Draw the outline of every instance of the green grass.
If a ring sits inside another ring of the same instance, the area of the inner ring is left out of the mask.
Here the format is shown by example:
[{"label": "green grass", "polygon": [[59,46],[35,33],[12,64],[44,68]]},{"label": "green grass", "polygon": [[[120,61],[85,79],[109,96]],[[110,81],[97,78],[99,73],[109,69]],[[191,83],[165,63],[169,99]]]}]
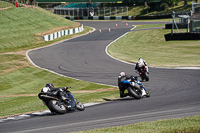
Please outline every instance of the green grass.
[{"label": "green grass", "polygon": [[199,54],[200,46],[200,41],[170,41],[166,42],[164,36],[166,34],[171,32],[171,30],[162,29],[158,29],[156,30],[151,30],[132,32],[129,33],[125,36],[121,38],[120,39],[109,46],[108,51],[111,55],[122,60],[124,60],[130,62],[137,62],[137,61],[139,57],[143,57],[147,62],[149,66],[164,67],[182,67],[189,66],[193,67],[200,66],[200,52]]},{"label": "green grass", "polygon": [[161,11],[149,11],[150,7],[148,5],[147,7],[141,6],[129,7],[128,15],[131,16],[142,16],[155,15],[170,14],[173,12],[171,11],[179,12],[184,11],[182,12],[188,11],[186,12],[190,12],[191,9],[192,11],[191,1],[188,1],[188,3],[187,7],[184,7],[184,3],[185,2],[181,1],[177,4],[179,5],[169,7],[168,9]]},{"label": "green grass", "polygon": [[26,97],[10,97],[0,98],[0,103],[1,107],[0,109],[1,115],[0,113],[0,118],[4,116],[12,116],[17,114],[21,114],[27,112],[42,110],[48,109],[41,103],[41,100],[35,96],[28,96]]},{"label": "green grass", "polygon": [[0,36],[1,34],[0,41],[0,52],[11,51],[21,48],[26,48],[30,46],[39,44],[45,41],[39,36],[35,34],[42,33],[46,31],[50,30],[53,28],[65,26],[68,27],[72,27],[76,24],[74,22],[67,20],[58,16],[47,11],[42,9],[28,8],[13,8],[9,9],[0,11],[0,21]]},{"label": "green grass", "polygon": [[198,133],[200,132],[200,128],[199,124],[200,120],[200,116],[195,116],[191,117],[175,119],[163,120],[159,120],[151,122],[141,122],[141,123],[115,127],[98,129],[85,131],[77,132],[80,133],[114,133],[112,132],[119,133]]},{"label": "green grass", "polygon": [[[50,30],[55,27],[67,26],[70,28],[74,26],[73,22],[62,18],[41,9],[40,10],[31,8],[17,8],[13,7],[13,8],[1,11],[0,12],[0,63],[0,118],[31,112],[42,110],[46,110],[47,108],[37,96],[41,89],[48,82],[52,82],[56,87],[71,86],[70,91],[78,92],[84,90],[93,90],[110,88],[110,86],[100,85],[60,76],[49,72],[39,68],[35,68],[26,58],[21,50],[26,50],[58,42],[87,32],[92,29],[84,26],[84,32],[64,37],[59,38],[49,42],[46,42],[40,38],[39,34]],[[162,54],[166,55],[164,59],[159,59],[163,64],[167,64],[172,61],[179,59],[175,56],[170,57],[168,54],[173,51],[174,55],[179,54],[185,58],[184,56],[191,56],[192,54],[191,60],[193,60],[194,56],[199,56],[198,52],[199,48],[199,41],[183,41],[165,42],[162,38],[164,34],[170,32],[166,30],[153,30],[153,32],[145,31],[137,32],[137,34],[133,32],[130,33],[126,36],[118,41],[109,48],[109,52],[117,57],[122,56],[124,60],[135,62],[138,59],[131,54],[143,50],[144,54],[142,54],[149,64],[156,64],[153,60],[158,60],[157,56]],[[161,120],[153,122],[147,122],[121,127],[117,127],[87,131],[85,132],[154,132],[200,132],[199,125],[199,116],[195,116],[187,118],[167,120]],[[113,91],[109,91],[88,93],[74,93],[74,96],[83,103],[96,102],[103,102],[119,98],[119,93],[117,89]],[[126,44],[122,46],[131,50],[126,52],[131,56],[135,58],[131,59],[123,53],[119,53],[119,51],[125,51],[119,48],[117,43]],[[147,28],[161,26],[163,25],[149,25],[145,26],[138,26],[138,28]],[[149,52],[153,53],[154,59],[150,60],[150,56]],[[197,57],[195,61],[199,63],[199,57]],[[116,45],[116,49],[112,49],[113,45]],[[23,94],[26,96],[18,96]],[[180,64],[185,62],[180,61]]]},{"label": "green grass", "polygon": [[0,1],[0,8],[13,7],[15,7],[15,5],[11,3],[3,1]]},{"label": "green grass", "polygon": [[[17,71],[13,71],[8,73],[2,74],[0,78],[0,84],[2,87],[0,88],[1,96],[13,95],[26,94],[36,94],[44,87],[46,83],[51,82],[57,87],[68,86],[68,87],[71,86],[71,91],[90,90],[94,90],[102,88],[106,88],[109,86],[100,85],[88,82],[84,82],[80,80],[76,80],[69,78],[63,77],[56,74],[53,74],[49,72],[42,69],[36,68],[29,66],[28,66],[21,68],[17,69]],[[4,84],[7,83],[6,85]]]},{"label": "green grass", "polygon": [[164,24],[149,24],[145,25],[136,25],[135,31],[137,29],[144,29],[151,28],[160,27],[164,27],[166,25]]}]

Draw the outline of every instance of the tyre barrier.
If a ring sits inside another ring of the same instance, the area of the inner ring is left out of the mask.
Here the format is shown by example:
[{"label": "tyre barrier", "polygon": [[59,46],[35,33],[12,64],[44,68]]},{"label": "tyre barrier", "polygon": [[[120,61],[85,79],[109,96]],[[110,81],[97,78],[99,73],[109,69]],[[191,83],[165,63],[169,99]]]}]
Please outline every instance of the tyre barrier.
[{"label": "tyre barrier", "polygon": [[52,34],[41,36],[45,41],[50,41],[58,38],[64,36],[78,33],[83,31],[83,24],[82,26],[72,29],[64,30],[56,32]]},{"label": "tyre barrier", "polygon": [[[187,23],[176,23],[176,24],[179,30],[180,29],[187,29]],[[165,24],[165,29],[172,29],[172,23],[167,23],[169,24]],[[174,23],[174,25],[174,30],[176,27]]]},{"label": "tyre barrier", "polygon": [[174,34],[171,33],[163,35],[165,36],[165,40],[167,41],[180,40],[200,40],[200,33],[172,33]]}]

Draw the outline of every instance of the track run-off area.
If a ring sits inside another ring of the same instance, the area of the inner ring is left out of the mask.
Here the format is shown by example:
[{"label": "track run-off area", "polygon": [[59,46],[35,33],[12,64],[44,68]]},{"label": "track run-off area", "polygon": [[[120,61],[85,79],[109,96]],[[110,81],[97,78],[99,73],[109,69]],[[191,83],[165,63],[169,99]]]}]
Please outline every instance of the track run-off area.
[{"label": "track run-off area", "polygon": [[[99,128],[124,125],[142,122],[145,121],[154,121],[160,119],[178,118],[197,115],[200,115],[200,69],[191,70],[193,69],[177,69],[157,68],[149,67],[150,75],[150,82],[143,82],[146,88],[151,93],[151,98],[144,98],[137,100],[129,97],[87,107],[86,110],[81,112],[77,111],[63,115],[48,114],[16,120],[11,120],[0,123],[0,132],[6,133],[7,132],[24,133],[39,132],[37,133],[54,132],[67,132],[78,131]],[[139,25],[150,23],[148,22],[129,22],[126,27],[126,22],[118,21],[80,21],[81,24],[95,28],[96,30],[89,34],[64,41],[47,47],[31,50],[27,54],[28,57],[33,64],[38,67],[69,77],[86,81],[113,86],[117,86],[117,79],[118,75],[121,71],[125,71],[128,74],[135,74],[133,64],[123,62],[113,58],[107,54],[106,49],[108,45],[128,32],[140,32],[137,30],[131,31],[134,25],[141,24]],[[152,24],[159,23],[165,23],[163,22],[151,22]],[[107,31],[110,27],[111,32]],[[99,33],[99,29],[101,29],[101,33]]]}]

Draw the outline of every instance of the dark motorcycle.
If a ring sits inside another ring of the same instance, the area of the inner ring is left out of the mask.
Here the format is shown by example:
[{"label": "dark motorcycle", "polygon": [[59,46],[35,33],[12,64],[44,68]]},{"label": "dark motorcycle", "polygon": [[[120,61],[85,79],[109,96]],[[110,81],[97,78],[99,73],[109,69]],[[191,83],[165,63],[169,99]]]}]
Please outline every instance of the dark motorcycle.
[{"label": "dark motorcycle", "polygon": [[143,82],[145,79],[145,81],[149,81],[149,73],[146,68],[147,66],[145,68],[144,64],[141,68],[140,66],[140,70],[139,74]]},{"label": "dark motorcycle", "polygon": [[65,89],[61,90],[64,91],[64,96],[65,94],[66,100],[64,101],[59,99],[58,96],[58,92],[59,90],[53,92],[49,92],[49,88],[48,87],[44,87],[38,95],[39,98],[43,101],[44,105],[46,105],[50,110],[50,111],[54,113],[54,112],[58,114],[64,114],[69,111],[73,111],[77,109],[77,110],[82,111],[86,110],[85,109],[85,107],[82,103],[75,99],[71,93],[72,92],[70,92]]},{"label": "dark motorcycle", "polygon": [[[126,88],[124,89],[127,89],[130,96],[136,98],[134,99],[139,99],[143,97],[143,96],[150,97],[150,95],[146,90],[144,86],[142,84],[138,79],[138,77],[132,77],[128,80],[125,80],[120,83]],[[136,85],[140,87],[135,87],[133,86],[137,86]]]}]

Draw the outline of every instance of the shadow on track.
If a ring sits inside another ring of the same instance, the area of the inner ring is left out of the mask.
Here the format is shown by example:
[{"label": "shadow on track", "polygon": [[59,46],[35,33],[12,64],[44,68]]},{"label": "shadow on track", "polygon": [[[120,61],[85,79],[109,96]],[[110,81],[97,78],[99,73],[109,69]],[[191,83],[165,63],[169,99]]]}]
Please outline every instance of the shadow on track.
[{"label": "shadow on track", "polygon": [[119,101],[132,100],[138,100],[132,97],[124,97],[126,98],[114,99],[114,100],[106,98],[101,98],[105,101]]}]

